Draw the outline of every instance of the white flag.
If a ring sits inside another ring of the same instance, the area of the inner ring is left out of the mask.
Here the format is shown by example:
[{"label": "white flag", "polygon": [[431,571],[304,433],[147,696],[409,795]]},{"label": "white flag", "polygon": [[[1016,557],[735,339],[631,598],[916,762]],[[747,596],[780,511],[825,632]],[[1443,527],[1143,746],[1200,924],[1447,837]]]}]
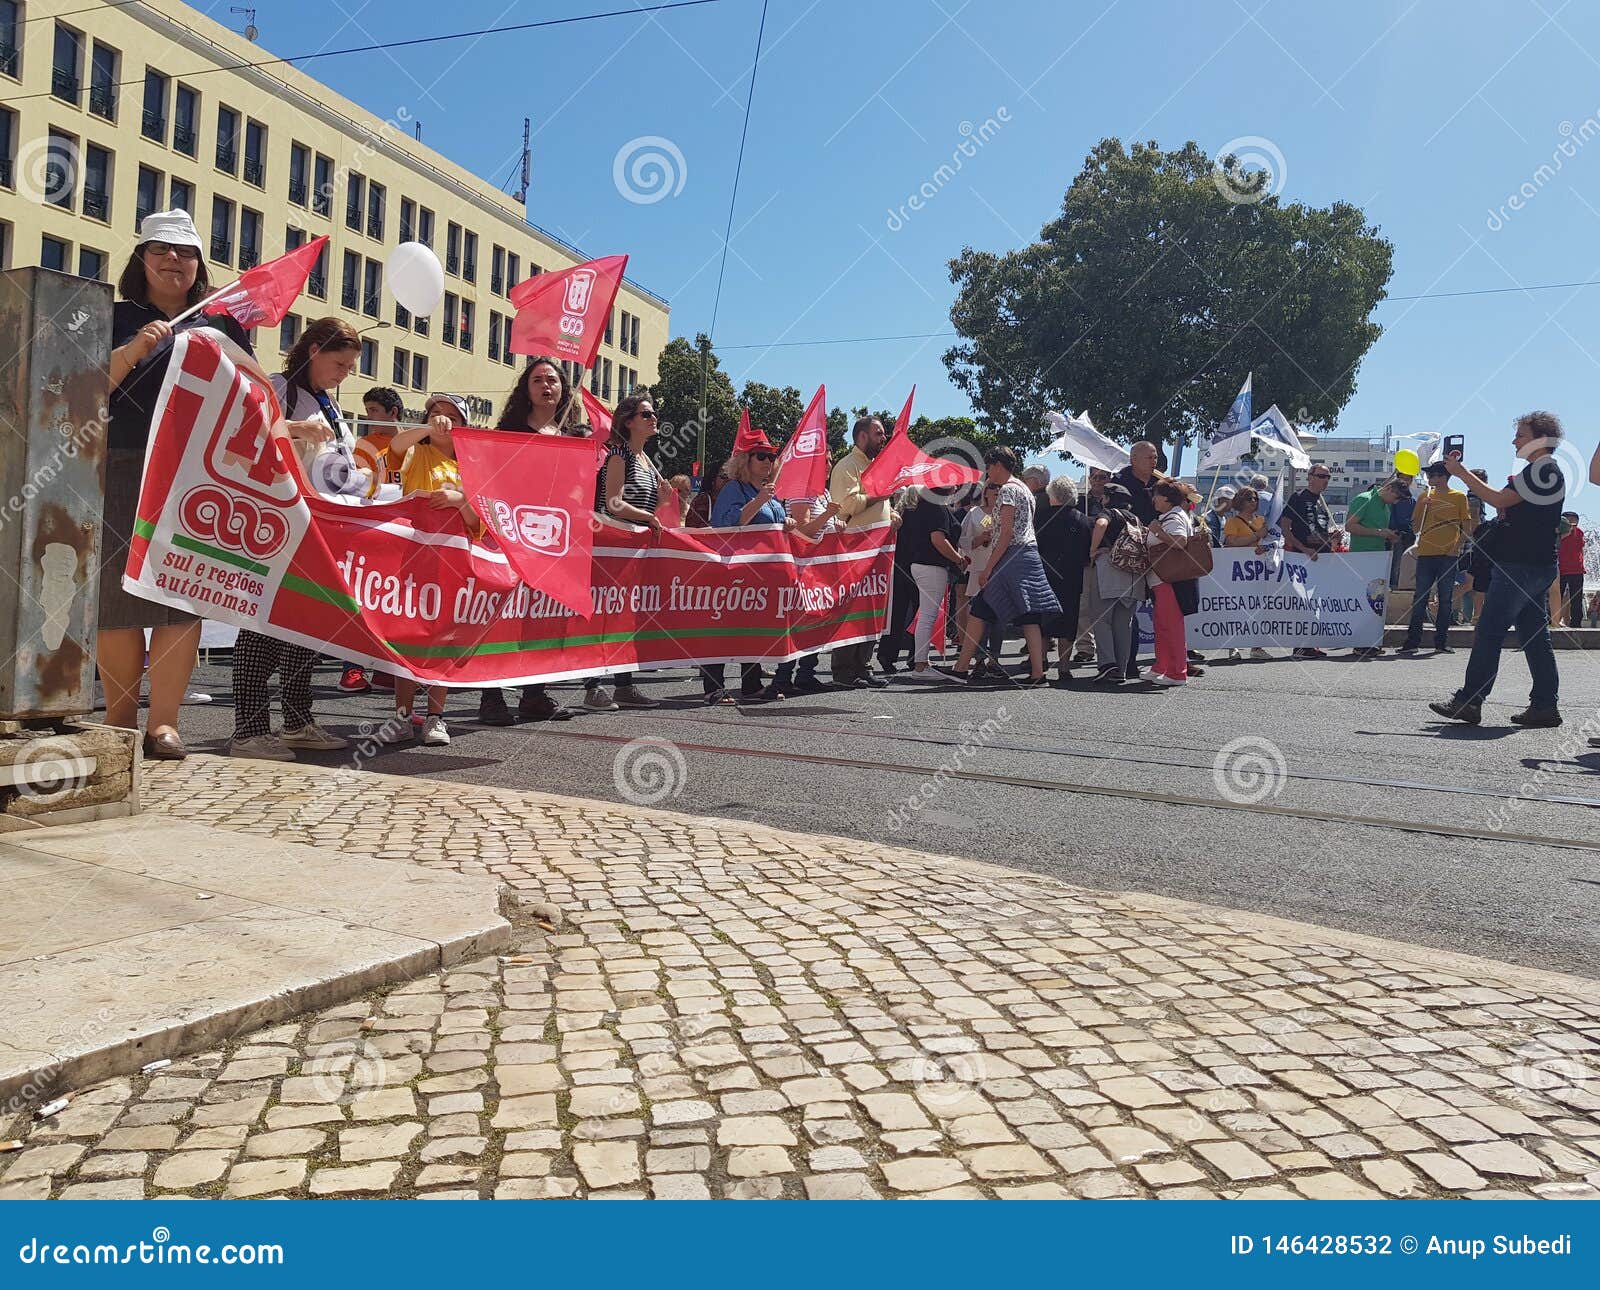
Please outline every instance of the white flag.
[{"label": "white flag", "polygon": [[1127,449],[1111,441],[1094,427],[1087,411],[1075,417],[1069,412],[1066,417],[1053,411],[1046,414],[1047,423],[1058,437],[1045,450],[1069,454],[1087,465],[1112,472],[1118,471],[1129,464],[1130,457]]},{"label": "white flag", "polygon": [[1304,449],[1295,429],[1275,403],[1251,424],[1252,439],[1266,444],[1287,454],[1290,463],[1298,469],[1308,469],[1312,461]]}]

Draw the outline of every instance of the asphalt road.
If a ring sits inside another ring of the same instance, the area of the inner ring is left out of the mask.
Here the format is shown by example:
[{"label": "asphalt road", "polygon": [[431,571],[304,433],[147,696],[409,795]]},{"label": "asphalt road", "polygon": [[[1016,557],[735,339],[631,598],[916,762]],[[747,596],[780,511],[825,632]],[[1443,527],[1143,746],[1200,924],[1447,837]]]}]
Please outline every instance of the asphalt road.
[{"label": "asphalt road", "polygon": [[[1408,659],[1218,662],[1186,688],[969,689],[898,682],[884,691],[827,692],[766,706],[706,708],[689,671],[647,674],[642,685],[663,704],[646,712],[578,713],[572,720],[495,730],[475,725],[476,693],[453,695],[449,748],[363,749],[363,769],[646,804],[981,859],[1091,887],[1173,896],[1600,978],[1600,752],[1586,743],[1600,732],[1600,656],[1561,652],[1564,728],[1522,731],[1506,719],[1526,702],[1527,667],[1508,650],[1499,687],[1478,729],[1439,723],[1424,704],[1453,690],[1467,660],[1465,652]],[[227,666],[202,666],[196,681],[216,702],[184,709],[184,734],[192,747],[220,751],[232,726]],[[383,717],[388,696],[340,694],[331,663],[317,673],[317,717],[329,728],[354,738]],[[551,691],[576,705],[582,688],[566,684]],[[351,764],[350,753],[312,758],[327,765]]]}]

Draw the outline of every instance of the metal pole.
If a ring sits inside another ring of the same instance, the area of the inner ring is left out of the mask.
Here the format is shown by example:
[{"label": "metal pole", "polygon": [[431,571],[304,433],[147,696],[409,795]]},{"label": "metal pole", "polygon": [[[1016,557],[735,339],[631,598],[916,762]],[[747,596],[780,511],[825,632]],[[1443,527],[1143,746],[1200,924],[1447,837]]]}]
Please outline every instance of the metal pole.
[{"label": "metal pole", "polygon": [[707,423],[708,413],[706,404],[710,343],[709,337],[701,335],[701,377],[696,461],[703,481],[706,468]]}]

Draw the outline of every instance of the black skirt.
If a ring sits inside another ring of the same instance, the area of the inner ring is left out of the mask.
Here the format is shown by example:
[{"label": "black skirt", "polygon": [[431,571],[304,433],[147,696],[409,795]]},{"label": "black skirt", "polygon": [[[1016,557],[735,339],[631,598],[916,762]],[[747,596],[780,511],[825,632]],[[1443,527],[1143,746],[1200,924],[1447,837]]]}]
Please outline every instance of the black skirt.
[{"label": "black skirt", "polygon": [[107,454],[99,584],[98,625],[100,630],[136,629],[186,625],[198,621],[195,615],[126,593],[121,583],[136,518],[144,455],[142,450],[112,449]]}]

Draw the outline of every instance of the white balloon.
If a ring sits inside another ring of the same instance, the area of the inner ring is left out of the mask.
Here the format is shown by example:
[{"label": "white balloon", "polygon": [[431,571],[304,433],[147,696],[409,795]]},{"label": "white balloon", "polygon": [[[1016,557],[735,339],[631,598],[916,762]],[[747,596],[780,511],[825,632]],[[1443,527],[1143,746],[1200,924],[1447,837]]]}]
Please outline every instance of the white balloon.
[{"label": "white balloon", "polygon": [[391,291],[399,304],[413,314],[428,315],[439,306],[444,290],[444,278],[442,266],[436,254],[421,242],[406,242],[398,245],[389,255],[386,262],[386,273]]}]

